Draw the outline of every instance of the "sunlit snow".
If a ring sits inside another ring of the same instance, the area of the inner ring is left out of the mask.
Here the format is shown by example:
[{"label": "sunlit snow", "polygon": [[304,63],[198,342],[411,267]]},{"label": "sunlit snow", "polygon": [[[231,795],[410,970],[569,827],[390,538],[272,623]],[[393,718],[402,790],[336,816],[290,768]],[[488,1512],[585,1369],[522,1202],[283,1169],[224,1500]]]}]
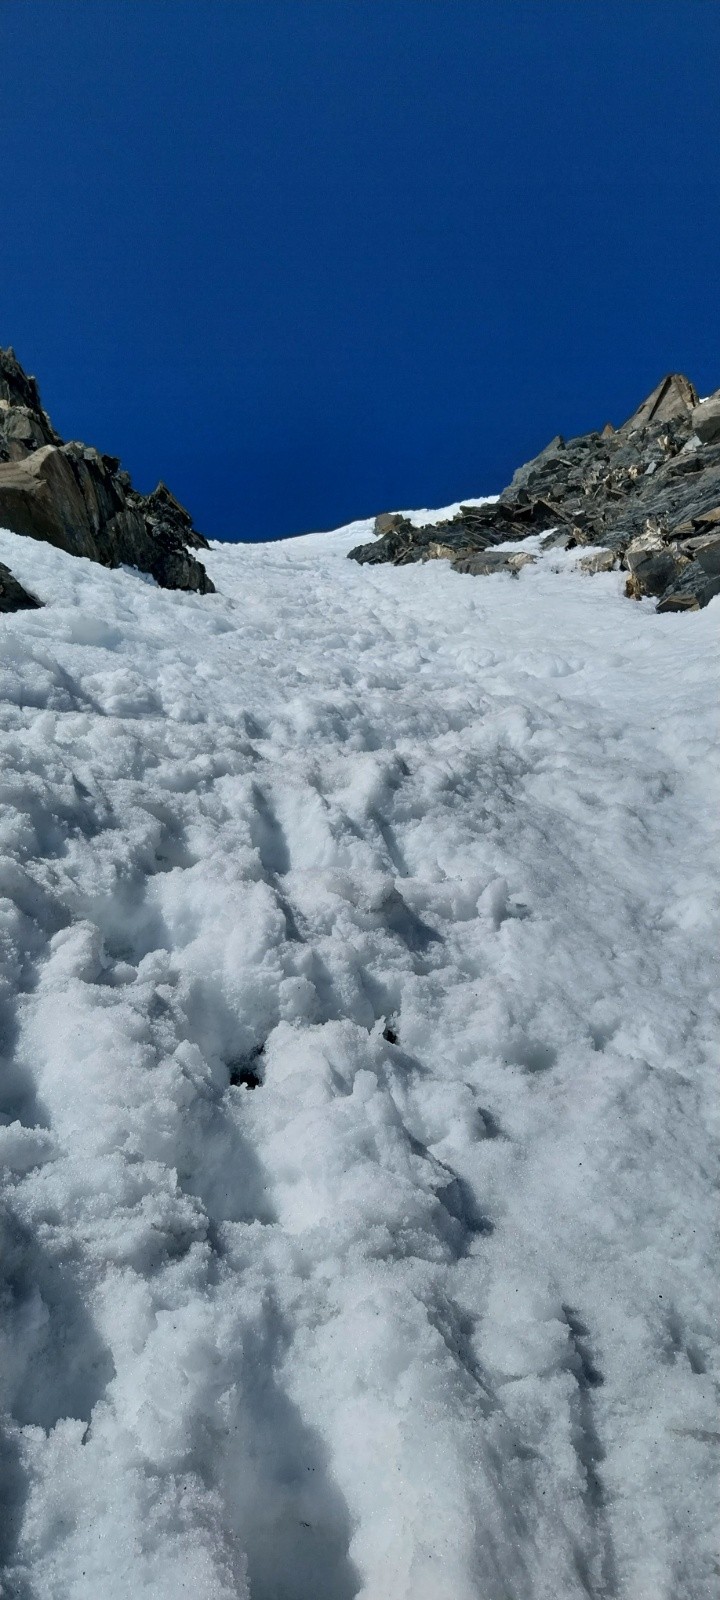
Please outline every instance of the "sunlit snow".
[{"label": "sunlit snow", "polygon": [[215,547],[207,558],[217,595],[184,596],[2,532],[0,558],[48,606],[1,619],[2,808],[0,812],[3,1238],[0,1485],[6,1514],[0,1533],[6,1600],[611,1600],[711,1600],[718,1582],[712,1541],[718,1512],[716,1161],[719,748],[718,599],[699,615],[664,615],[623,599],[620,573],[587,577],[570,554],[547,554],[517,577],[463,578],[438,561],[397,570],[346,561],[372,524],[275,545]]}]

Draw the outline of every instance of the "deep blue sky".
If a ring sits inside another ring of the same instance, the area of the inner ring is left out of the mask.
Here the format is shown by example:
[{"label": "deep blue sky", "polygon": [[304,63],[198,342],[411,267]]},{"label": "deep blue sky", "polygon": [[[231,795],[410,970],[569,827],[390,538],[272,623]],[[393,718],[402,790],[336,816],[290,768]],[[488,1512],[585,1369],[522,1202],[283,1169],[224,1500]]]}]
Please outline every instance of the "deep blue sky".
[{"label": "deep blue sky", "polygon": [[121,455],[141,489],[164,477],[210,536],[256,538],[327,527],[389,507],[440,503],[501,488],[517,465],[551,438],[622,420],[667,369],[682,369],[706,392],[720,385],[720,4],[712,0],[217,0],[2,0],[0,128],[0,337],[38,377],[45,403],[60,431]]}]

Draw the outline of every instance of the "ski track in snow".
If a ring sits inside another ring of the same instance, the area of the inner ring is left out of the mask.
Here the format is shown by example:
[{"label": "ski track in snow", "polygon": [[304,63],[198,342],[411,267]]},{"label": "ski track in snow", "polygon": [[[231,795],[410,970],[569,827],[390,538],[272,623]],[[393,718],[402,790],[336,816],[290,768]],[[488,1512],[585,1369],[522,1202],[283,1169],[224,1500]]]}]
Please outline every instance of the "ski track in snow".
[{"label": "ski track in snow", "polygon": [[438,562],[402,569],[358,567],[344,556],[371,524],[268,546],[215,547],[207,560],[219,594],[185,597],[2,532],[0,557],[49,607],[3,619],[0,648],[4,761],[0,818],[2,1254],[0,1536],[4,1600],[584,1600],[711,1600],[720,1572],[712,1546],[718,1506],[716,1104],[719,777],[716,601],[701,615],[662,617],[622,599],[620,574],[586,577],[556,551],[518,579],[460,577]]}]

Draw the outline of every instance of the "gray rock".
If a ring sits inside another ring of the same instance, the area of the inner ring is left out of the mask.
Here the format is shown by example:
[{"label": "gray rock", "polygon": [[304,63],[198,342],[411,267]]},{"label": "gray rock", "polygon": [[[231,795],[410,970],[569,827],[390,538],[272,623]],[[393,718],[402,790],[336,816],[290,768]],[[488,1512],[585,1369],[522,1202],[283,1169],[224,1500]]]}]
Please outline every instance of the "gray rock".
[{"label": "gray rock", "polygon": [[694,559],[709,578],[720,577],[720,531],[690,540],[683,547]]},{"label": "gray rock", "polygon": [[669,584],[658,605],[658,611],[702,609],[720,592],[720,575],[709,576],[698,561],[686,563],[676,582]]},{"label": "gray rock", "polygon": [[[609,554],[587,561],[585,570],[609,570],[616,560],[629,571],[627,593],[635,596],[674,593],[686,566],[702,567],[693,549],[685,549],[689,540],[709,539],[720,524],[720,442],[703,442],[694,429],[699,400],[691,382],[679,374],[669,374],[619,430],[608,424],[602,430],[566,440],[558,434],[533,461],[520,467],[496,503],[462,507],[456,516],[417,530],[400,515],[377,520],[378,539],[351,552],[355,560],[401,564],[427,559],[440,551],[466,570],[480,573],[499,570],[497,563],[475,559],[499,544],[522,540],[530,533],[541,534],[541,549],[599,546]],[[717,558],[715,544],[704,544],[705,586],[695,585],[699,603],[706,604]]]},{"label": "gray rock", "polygon": [[0,400],[4,400],[11,407],[24,408],[32,414],[43,431],[44,442],[61,442],[41,404],[37,383],[35,378],[26,374],[18,362],[13,349],[10,347],[6,349],[0,348]]},{"label": "gray rock", "polygon": [[629,544],[625,552],[625,564],[630,574],[626,587],[628,597],[638,599],[646,595],[660,596],[670,587],[675,587],[683,569],[688,563],[688,559],[680,554],[677,547],[668,543],[659,532],[650,529]]},{"label": "gray rock", "polygon": [[693,410],[692,415],[692,422],[693,430],[702,443],[714,443],[720,441],[720,392],[716,392]]},{"label": "gray rock", "polygon": [[571,549],[576,545],[576,539],[568,528],[554,530],[541,538],[540,547],[543,551],[554,549],[566,550]]},{"label": "gray rock", "polygon": [[23,406],[12,406],[8,400],[0,400],[0,438],[2,438],[2,457],[6,459],[20,459],[30,452],[49,442],[48,431],[39,417]]}]

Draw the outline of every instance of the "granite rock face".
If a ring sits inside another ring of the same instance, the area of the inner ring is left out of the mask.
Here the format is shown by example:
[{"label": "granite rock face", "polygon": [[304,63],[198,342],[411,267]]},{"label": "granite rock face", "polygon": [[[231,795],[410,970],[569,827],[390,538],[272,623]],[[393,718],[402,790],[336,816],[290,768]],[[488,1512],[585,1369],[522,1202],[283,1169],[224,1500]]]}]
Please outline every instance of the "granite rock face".
[{"label": "granite rock face", "polygon": [[192,552],[209,546],[194,528],[191,517],[162,482],[149,496],[138,494],[117,459],[76,441],[63,443],[42,406],[36,380],[25,373],[11,350],[0,349],[0,525],[20,534],[48,542],[75,555],[84,556],[111,568],[127,564],[153,576],[162,587],[209,593],[215,587]]},{"label": "granite rock face", "polygon": [[455,517],[419,528],[398,514],[376,519],[377,539],[350,552],[352,558],[361,562],[404,564],[444,556],[460,571],[480,574],[503,569],[518,572],[518,557],[508,550],[478,559],[495,545],[522,540],[529,534],[543,534],[542,548],[600,547],[604,554],[582,562],[586,571],[608,571],[616,562],[628,572],[626,591],[629,597],[655,596],[661,610],[699,609],[720,591],[720,391],[701,404],[690,380],[679,374],[669,374],[617,431],[608,423],[601,431],[566,440],[558,434],[538,456],[519,468],[497,501],[477,507],[463,506]]}]

